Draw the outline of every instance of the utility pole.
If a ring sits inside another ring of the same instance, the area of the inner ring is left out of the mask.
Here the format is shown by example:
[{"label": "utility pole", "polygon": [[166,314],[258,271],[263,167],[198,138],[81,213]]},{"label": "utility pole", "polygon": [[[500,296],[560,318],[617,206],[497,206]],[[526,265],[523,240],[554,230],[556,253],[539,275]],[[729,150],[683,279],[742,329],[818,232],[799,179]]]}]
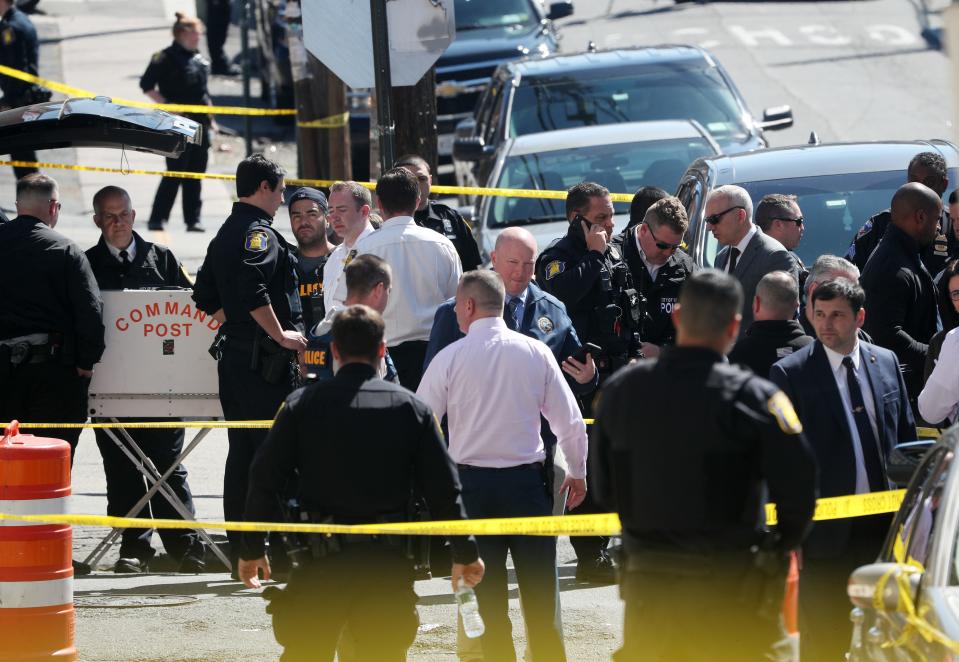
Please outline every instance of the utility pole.
[{"label": "utility pole", "polygon": [[392,100],[395,111],[395,153],[401,155],[412,153],[421,156],[429,165],[435,181],[439,182],[437,176],[438,158],[435,83],[435,66],[431,68],[415,86],[393,87]]},{"label": "utility pole", "polygon": [[394,144],[394,127],[392,113],[392,83],[390,67],[390,55],[386,0],[370,0],[373,55],[375,80],[378,147],[380,168],[381,174],[390,169],[395,159]]}]

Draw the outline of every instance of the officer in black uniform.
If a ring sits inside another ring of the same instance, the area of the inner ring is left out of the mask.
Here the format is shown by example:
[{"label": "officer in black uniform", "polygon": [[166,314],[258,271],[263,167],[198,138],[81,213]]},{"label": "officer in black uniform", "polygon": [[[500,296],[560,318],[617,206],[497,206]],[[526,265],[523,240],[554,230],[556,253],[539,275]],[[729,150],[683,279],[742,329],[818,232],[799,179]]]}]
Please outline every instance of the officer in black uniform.
[{"label": "officer in black uniform", "polygon": [[[566,307],[580,342],[597,344],[603,351],[593,358],[597,366],[600,382],[641,354],[640,326],[641,310],[639,295],[632,285],[628,268],[617,248],[607,243],[612,235],[614,210],[607,188],[594,183],[585,182],[571,187],[566,198],[566,215],[570,225],[566,235],[551,243],[540,255],[536,263],[536,280],[541,288],[561,301]],[[576,536],[570,539],[577,554],[577,578],[582,581],[610,583],[615,581],[613,564],[606,551],[609,538]],[[599,512],[590,494],[590,489],[584,502],[572,512],[586,514]],[[583,402],[588,417],[592,402]]]},{"label": "officer in black uniform", "polygon": [[[301,311],[293,255],[286,242],[272,226],[273,217],[283,201],[284,171],[279,165],[256,153],[239,163],[236,175],[237,203],[211,243],[195,284],[193,297],[198,307],[221,322],[220,333],[211,351],[218,360],[220,399],[226,420],[255,420],[272,419],[281,403],[295,386],[295,352],[305,348],[306,340],[301,331]],[[229,448],[224,477],[224,515],[228,521],[242,518],[247,491],[249,467],[255,453],[267,434],[261,429],[229,429]],[[235,560],[239,553],[239,536],[229,531],[232,554]]]},{"label": "officer in black uniform", "polygon": [[231,20],[231,0],[206,0],[206,12],[205,16],[208,23],[207,43],[212,65],[212,71],[213,75],[237,76],[242,73],[241,69],[236,65],[230,62],[225,54],[224,49]]},{"label": "officer in black uniform", "polygon": [[[192,288],[193,282],[169,248],[145,241],[133,228],[136,214],[128,193],[117,186],[107,186],[96,193],[93,199],[94,222],[101,231],[100,241],[85,252],[101,291],[163,287]],[[107,484],[107,515],[124,517],[147,491],[142,475],[104,430],[96,429],[94,435],[103,460]],[[182,429],[133,429],[129,434],[162,475],[170,468],[182,452],[185,434]],[[205,569],[203,544],[195,531],[187,529],[160,529],[159,534],[167,553],[178,562],[180,572],[200,572]],[[114,567],[115,572],[144,572],[155,553],[151,543],[153,529],[127,528],[122,533],[120,556]],[[166,482],[195,519],[195,513],[185,467],[178,464]],[[160,493],[150,499],[150,507],[136,516],[169,519],[183,518]]]},{"label": "officer in black uniform", "polygon": [[[173,30],[174,41],[170,46],[154,54],[140,81],[140,86],[144,93],[157,103],[169,103],[199,105],[212,105],[208,89],[209,61],[198,52],[199,39],[203,33],[203,24],[199,19],[177,12]],[[150,230],[162,230],[169,217],[179,188],[183,189],[182,204],[187,231],[204,232],[201,222],[201,180],[163,177],[157,189],[148,225]],[[209,113],[181,113],[202,124],[202,141],[198,144],[190,144],[178,158],[166,158],[168,171],[206,172],[212,132],[217,131],[217,126]]]},{"label": "officer in black uniform", "polygon": [[[60,211],[59,193],[56,180],[35,172],[17,181],[17,218],[0,225],[0,298],[4,303],[4,311],[0,318],[0,422],[9,420],[80,423],[87,420],[87,390],[94,365],[99,361],[104,349],[104,331],[100,292],[86,256],[73,242],[54,230]],[[66,440],[74,453],[80,434],[80,429],[34,429],[27,430],[30,434]]]},{"label": "officer in black uniform", "polygon": [[688,217],[682,204],[675,196],[661,199],[649,207],[642,222],[614,237],[611,243],[619,249],[629,269],[633,283],[640,296],[641,309],[640,336],[643,342],[642,351],[647,358],[657,356],[661,347],[675,343],[675,328],[672,321],[672,309],[677,302],[682,285],[695,269],[694,260],[682,249],[684,236],[688,228]]},{"label": "officer in black uniform", "polygon": [[[790,400],[771,383],[726,362],[723,355],[737,338],[743,294],[741,287],[731,276],[712,269],[694,273],[685,283],[675,315],[678,334],[676,346],[666,348],[660,358],[643,360],[608,379],[597,399],[597,417],[590,446],[596,499],[621,516],[625,556],[621,574],[621,594],[626,604],[623,646],[614,660],[760,660],[784,634],[780,619],[788,562],[787,553],[799,546],[810,524],[816,497],[816,464]],[[767,530],[763,508],[765,493],[777,505],[778,526]]]},{"label": "officer in black uniform", "polygon": [[323,270],[327,260],[335,246],[328,240],[327,219],[329,208],[327,197],[324,193],[314,188],[302,187],[295,191],[288,202],[291,226],[297,245],[295,252],[304,329],[308,331],[325,318],[325,309],[323,293]]},{"label": "officer in black uniform", "polygon": [[[375,377],[385,351],[383,319],[369,307],[356,304],[338,313],[334,321],[332,351],[340,367],[334,378],[299,389],[288,398],[253,463],[245,516],[250,520],[270,521],[279,516],[278,507],[288,480],[298,473],[300,520],[346,524],[366,524],[409,520],[410,493],[423,494],[434,517],[439,520],[466,519],[457,473],[431,409],[408,390]],[[332,660],[337,640],[345,624],[355,639],[357,660],[404,660],[418,627],[413,586],[413,560],[406,555],[406,542],[395,537],[366,535],[321,536],[311,535],[292,554],[295,566],[287,588],[270,600],[276,639],[284,648],[283,660]],[[453,590],[461,580],[472,587],[482,579],[483,567],[473,537],[453,537]],[[245,534],[240,576],[248,587],[259,587],[258,569],[268,578],[271,569],[263,552],[263,535]]]},{"label": "officer in black uniform", "polygon": [[[19,10],[11,0],[0,0],[0,64],[35,76],[39,75],[38,64],[38,39],[36,29],[26,14]],[[0,104],[0,111],[47,101],[52,97],[50,91],[35,84],[5,76],[0,76],[0,90],[3,94]],[[11,160],[36,161],[36,154],[32,149],[10,154]],[[14,172],[17,180],[38,170],[33,167],[24,167],[14,166]]]},{"label": "officer in black uniform", "polygon": [[477,245],[470,226],[457,211],[444,204],[429,199],[432,180],[429,165],[422,157],[410,154],[402,157],[395,162],[394,167],[402,167],[410,171],[417,179],[420,189],[420,205],[413,215],[416,224],[433,230],[447,237],[453,244],[459,257],[464,272],[478,268],[482,262]]}]

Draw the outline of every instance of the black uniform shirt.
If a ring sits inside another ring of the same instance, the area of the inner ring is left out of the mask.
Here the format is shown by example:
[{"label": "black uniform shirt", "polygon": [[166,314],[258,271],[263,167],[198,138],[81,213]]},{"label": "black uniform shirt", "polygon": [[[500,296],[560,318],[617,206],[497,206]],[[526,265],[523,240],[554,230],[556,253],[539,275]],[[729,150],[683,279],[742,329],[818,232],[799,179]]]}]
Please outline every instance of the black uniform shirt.
[{"label": "black uniform shirt", "polygon": [[186,288],[192,288],[193,283],[170,249],[144,240],[141,236],[134,232],[135,253],[126,273],[120,260],[113,256],[102,236],[97,244],[85,252],[101,290],[137,289],[154,287],[171,286]]},{"label": "black uniform shirt", "polygon": [[[861,228],[847,250],[845,257],[854,263],[862,271],[870,257],[880,242],[891,223],[891,211],[887,209],[871,217]],[[944,206],[940,219],[935,240],[932,244],[921,251],[921,260],[932,276],[937,275],[949,260],[959,256],[959,242],[952,231],[952,219]]]},{"label": "black uniform shirt", "polygon": [[[15,7],[11,7],[0,19],[0,64],[34,75],[38,75],[38,39],[36,30],[29,18]],[[0,89],[3,93],[2,104],[13,108],[29,103],[23,96],[34,84],[5,76],[0,76]]]},{"label": "black uniform shirt", "polygon": [[444,204],[430,200],[425,208],[414,213],[414,220],[416,224],[433,230],[447,237],[453,244],[460,258],[463,271],[473,270],[479,267],[482,261],[471,228],[457,211]]},{"label": "black uniform shirt", "polygon": [[295,330],[302,320],[298,288],[291,249],[281,235],[272,228],[272,218],[261,208],[242,202],[233,204],[233,210],[209,245],[204,262],[197,275],[193,296],[198,308],[211,315],[222,307],[227,319],[221,330],[230,338],[253,340],[258,326],[249,311],[271,304],[282,329]]},{"label": "black uniform shirt", "polygon": [[[175,42],[163,50],[155,53],[140,80],[140,87],[145,92],[158,88],[160,93],[168,103],[208,105],[211,100],[208,89],[208,80],[210,69],[210,62],[198,52],[188,50]],[[190,113],[184,115],[206,126],[210,125],[210,115]]]},{"label": "black uniform shirt", "polygon": [[105,346],[101,295],[86,255],[71,241],[36,218],[29,216],[21,216],[0,225],[0,297],[5,307],[0,319],[0,339],[8,339],[36,333],[60,333],[64,335],[64,360],[89,371],[101,357]]},{"label": "black uniform shirt", "polygon": [[[321,518],[331,517],[338,523],[370,523],[406,513],[412,492],[424,497],[435,520],[466,519],[456,468],[448,454],[432,410],[410,391],[376,378],[374,368],[360,363],[344,364],[332,379],[321,381],[293,392],[278,413],[268,435],[252,462],[245,514],[246,521],[277,521],[279,499],[296,471],[301,508]],[[460,564],[477,560],[476,544],[472,537],[452,537],[453,559]],[[249,560],[263,556],[263,534],[245,534],[242,557]]]},{"label": "black uniform shirt", "polygon": [[739,339],[729,355],[730,363],[744,365],[760,377],[768,378],[771,367],[774,363],[813,342],[814,338],[806,334],[805,330],[798,320],[762,320],[753,322],[743,335]]},{"label": "black uniform shirt", "polygon": [[642,360],[614,374],[602,389],[590,446],[595,495],[600,503],[619,512],[627,551],[651,550],[678,551],[704,554],[746,550],[757,541],[764,526],[763,485],[768,488],[769,500],[776,503],[783,549],[797,548],[811,522],[816,496],[816,468],[814,456],[803,436],[801,425],[787,396],[768,381],[738,367],[729,365],[720,354],[704,348],[666,347],[659,359]]}]

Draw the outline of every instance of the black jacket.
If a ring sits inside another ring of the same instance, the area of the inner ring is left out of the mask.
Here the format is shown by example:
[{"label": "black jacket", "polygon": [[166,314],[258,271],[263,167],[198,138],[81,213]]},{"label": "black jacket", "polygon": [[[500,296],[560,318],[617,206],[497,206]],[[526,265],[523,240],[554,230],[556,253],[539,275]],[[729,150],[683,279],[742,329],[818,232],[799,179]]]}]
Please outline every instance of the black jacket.
[{"label": "black jacket", "polygon": [[694,260],[680,248],[657,271],[656,280],[652,281],[643,261],[636,243],[635,233],[639,225],[613,237],[612,242],[620,251],[629,268],[634,286],[646,298],[644,319],[640,333],[642,341],[662,346],[674,343],[676,331],[672,322],[671,313],[674,306],[678,301],[679,291],[685,281],[695,270]]},{"label": "black jacket", "polygon": [[798,320],[764,320],[754,322],[739,339],[728,357],[730,363],[743,365],[760,377],[768,378],[771,367],[774,363],[813,342],[814,338],[807,335]]},{"label": "black jacket", "polygon": [[197,275],[193,296],[198,308],[211,315],[222,307],[227,319],[221,331],[230,338],[254,340],[258,325],[249,312],[266,305],[271,305],[282,328],[286,330],[295,330],[302,320],[297,279],[291,249],[282,236],[272,228],[272,218],[261,208],[238,201],[208,247],[204,262]]},{"label": "black jacket", "polygon": [[[847,250],[845,257],[854,263],[862,272],[871,255],[878,245],[891,223],[891,214],[889,208],[871,217],[861,228]],[[951,258],[959,257],[959,242],[952,231],[952,220],[946,208],[944,208],[940,220],[936,238],[932,244],[921,251],[922,262],[933,276],[937,275]]]},{"label": "black jacket", "polygon": [[[245,514],[248,521],[277,521],[280,500],[289,481],[296,475],[301,508],[320,518],[332,517],[335,523],[374,523],[380,517],[404,516],[413,492],[425,498],[430,512],[437,521],[466,519],[456,468],[447,451],[432,410],[407,389],[376,378],[373,366],[356,363],[342,366],[334,377],[292,392],[278,413],[268,436],[258,450],[251,467]],[[478,557],[474,538],[454,536],[451,540],[455,562],[470,563]],[[264,534],[244,534],[243,559],[255,559],[263,555]]]},{"label": "black jacket", "polygon": [[463,272],[477,269],[482,263],[477,244],[472,234],[471,228],[457,211],[444,204],[430,200],[426,208],[415,211],[414,218],[416,224],[433,230],[447,237],[453,244],[460,259]]},{"label": "black jacket", "polygon": [[920,259],[920,250],[916,241],[896,226],[891,223],[863,270],[860,281],[866,293],[866,313],[864,327],[877,345],[893,350],[900,363],[910,399],[917,398],[921,388],[928,343],[937,330],[937,295],[933,279]]},{"label": "black jacket", "polygon": [[97,244],[85,252],[101,290],[139,289],[152,287],[173,286],[192,289],[193,283],[170,249],[147,241],[134,231],[135,255],[126,274],[124,272],[121,261],[113,256],[102,236]]},{"label": "black jacket", "polygon": [[[155,53],[140,80],[140,87],[145,93],[156,88],[168,103],[203,105],[209,105],[211,100],[208,89],[208,81],[210,73],[210,62],[198,52],[188,50],[175,42],[166,48]],[[184,115],[207,126],[211,123],[211,116],[207,114],[185,113]]]},{"label": "black jacket", "polygon": [[[15,7],[11,7],[0,19],[0,64],[34,75],[38,75],[38,39],[36,30],[29,17]],[[34,84],[7,76],[0,76],[0,89],[3,93],[2,105],[9,107],[17,107],[34,103],[33,99],[29,98],[30,91],[36,88]]]},{"label": "black jacket", "polygon": [[601,390],[590,446],[590,462],[595,497],[600,504],[620,514],[626,551],[660,550],[704,554],[740,551],[744,556],[759,540],[766,523],[762,508],[767,488],[769,501],[776,502],[781,543],[786,550],[799,546],[811,522],[816,496],[816,463],[791,404],[773,384],[725,361],[720,354],[702,348],[666,347],[659,359],[642,360],[614,374]]},{"label": "black jacket", "polygon": [[63,333],[63,361],[89,371],[101,358],[105,345],[100,291],[86,256],[73,242],[34,217],[21,216],[0,225],[0,296],[6,308],[0,318],[0,340],[36,333]]}]

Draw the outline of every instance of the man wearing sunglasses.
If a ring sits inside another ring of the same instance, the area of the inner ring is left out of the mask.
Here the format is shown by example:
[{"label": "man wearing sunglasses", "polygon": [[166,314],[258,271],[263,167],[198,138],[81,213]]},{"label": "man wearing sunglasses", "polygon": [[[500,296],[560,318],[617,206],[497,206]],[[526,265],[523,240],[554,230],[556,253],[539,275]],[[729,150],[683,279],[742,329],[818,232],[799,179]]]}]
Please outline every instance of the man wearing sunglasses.
[{"label": "man wearing sunglasses", "polygon": [[716,256],[715,268],[735,276],[742,286],[745,295],[740,332],[741,336],[753,321],[753,301],[759,281],[768,273],[775,271],[784,271],[792,275],[798,285],[798,268],[790,253],[779,241],[768,236],[753,223],[753,204],[748,192],[741,187],[734,185],[725,185],[714,190],[707,201],[704,222],[720,245],[724,247]]},{"label": "man wearing sunglasses", "polygon": [[755,223],[764,233],[780,242],[790,253],[797,265],[799,276],[799,290],[802,291],[808,273],[807,269],[798,255],[795,251],[802,239],[805,229],[805,221],[795,195],[769,194],[762,198],[755,211]]},{"label": "man wearing sunglasses", "polygon": [[674,344],[676,333],[671,314],[683,284],[694,269],[694,261],[682,248],[684,235],[688,228],[687,213],[681,202],[675,197],[666,197],[654,203],[646,212],[641,222],[614,238],[613,242],[621,251],[630,271],[634,285],[643,298],[644,304],[642,313],[640,335],[643,341],[642,350],[646,358],[659,356],[661,346]]}]

